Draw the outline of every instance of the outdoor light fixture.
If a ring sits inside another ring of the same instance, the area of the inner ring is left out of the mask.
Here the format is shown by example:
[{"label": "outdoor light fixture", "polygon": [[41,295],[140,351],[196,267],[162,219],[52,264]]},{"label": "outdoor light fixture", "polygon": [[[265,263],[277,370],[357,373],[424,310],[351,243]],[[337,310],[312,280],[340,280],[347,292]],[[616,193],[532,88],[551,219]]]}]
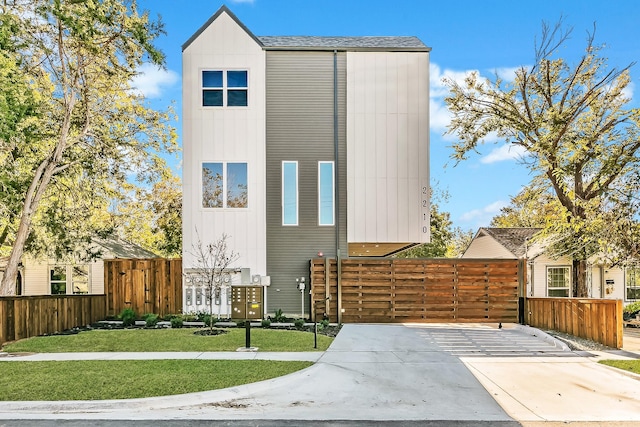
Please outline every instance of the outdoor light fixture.
[{"label": "outdoor light fixture", "polygon": [[299,291],[300,289],[301,295],[301,318],[305,319],[304,318],[304,297],[305,283],[305,279],[306,278],[302,277],[300,278],[296,278],[296,286]]}]

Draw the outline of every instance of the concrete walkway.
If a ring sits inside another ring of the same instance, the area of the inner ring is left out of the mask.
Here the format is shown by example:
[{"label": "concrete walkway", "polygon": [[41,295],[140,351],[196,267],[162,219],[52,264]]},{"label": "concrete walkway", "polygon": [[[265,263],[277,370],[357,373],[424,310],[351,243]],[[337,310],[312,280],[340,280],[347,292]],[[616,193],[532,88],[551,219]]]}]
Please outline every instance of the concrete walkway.
[{"label": "concrete walkway", "polygon": [[83,353],[0,358],[0,360],[42,360],[46,357],[68,360],[74,358],[109,359],[174,358],[258,358],[318,361],[312,367],[277,379],[221,390],[155,398],[105,401],[43,402],[0,402],[0,419],[175,420],[350,420],[464,421],[498,425],[534,425],[540,422],[609,422],[613,425],[640,425],[640,384],[637,378],[596,363],[598,359],[638,357],[632,353],[574,353],[538,330],[510,324],[501,329],[486,325],[421,325],[345,325],[329,349],[323,353],[110,353]]}]

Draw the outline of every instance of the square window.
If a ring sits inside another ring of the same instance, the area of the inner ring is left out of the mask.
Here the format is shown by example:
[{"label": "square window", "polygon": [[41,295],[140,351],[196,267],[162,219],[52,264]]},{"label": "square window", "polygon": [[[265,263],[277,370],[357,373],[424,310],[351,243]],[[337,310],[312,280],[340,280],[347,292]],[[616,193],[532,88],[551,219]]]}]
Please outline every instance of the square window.
[{"label": "square window", "polygon": [[231,70],[227,71],[217,70],[203,70],[201,79],[202,83],[202,106],[207,107],[244,107],[248,106],[248,72],[245,70]]},{"label": "square window", "polygon": [[566,266],[561,266],[559,267],[547,267],[547,297],[570,297],[570,267]]},{"label": "square window", "polygon": [[248,186],[247,163],[228,163],[219,162],[215,163],[202,163],[202,204],[203,208],[248,208]]}]

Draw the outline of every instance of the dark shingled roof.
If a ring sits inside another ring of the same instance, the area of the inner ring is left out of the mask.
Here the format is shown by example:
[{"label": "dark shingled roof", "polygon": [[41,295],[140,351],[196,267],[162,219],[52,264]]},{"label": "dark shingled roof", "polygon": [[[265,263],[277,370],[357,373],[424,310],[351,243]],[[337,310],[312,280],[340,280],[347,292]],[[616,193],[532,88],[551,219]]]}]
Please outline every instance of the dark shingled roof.
[{"label": "dark shingled roof", "polygon": [[227,13],[244,31],[266,50],[373,50],[396,51],[417,51],[428,52],[432,50],[416,37],[410,36],[395,36],[383,37],[379,36],[361,37],[337,37],[315,36],[265,36],[257,37],[224,5],[181,46],[183,51],[214,21],[223,13]]},{"label": "dark shingled roof", "polygon": [[376,50],[380,49],[389,50],[400,50],[427,51],[431,50],[417,37],[409,36],[377,36],[355,37],[347,36],[343,37],[337,36],[259,36],[257,37],[266,49],[274,48],[301,49],[335,49],[358,50]]},{"label": "dark shingled roof", "polygon": [[519,258],[523,257],[525,254],[526,247],[525,243],[541,230],[541,228],[527,228],[523,227],[513,228],[483,228],[479,229],[492,237],[512,253]]}]

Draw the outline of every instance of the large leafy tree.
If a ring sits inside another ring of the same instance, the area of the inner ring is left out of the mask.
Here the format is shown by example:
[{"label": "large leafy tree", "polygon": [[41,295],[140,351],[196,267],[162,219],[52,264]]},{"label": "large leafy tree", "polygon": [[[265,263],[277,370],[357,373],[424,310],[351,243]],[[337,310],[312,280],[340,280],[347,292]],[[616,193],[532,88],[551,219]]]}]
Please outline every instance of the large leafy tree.
[{"label": "large leafy tree", "polygon": [[163,257],[180,257],[182,252],[182,198],[181,183],[178,178],[170,175],[157,182],[151,188],[134,188],[124,197],[115,202],[117,205],[113,211],[112,223],[117,224],[120,235],[128,241],[135,242],[141,246]]},{"label": "large leafy tree", "polygon": [[523,187],[519,193],[511,198],[509,205],[501,208],[500,213],[492,218],[490,226],[494,227],[523,227],[544,228],[547,223],[561,219],[563,209],[554,195],[544,184],[546,184],[535,179],[530,185]]},{"label": "large leafy tree", "polygon": [[[640,142],[640,110],[626,107],[629,100],[626,92],[630,82],[629,68],[610,68],[602,55],[602,47],[595,44],[593,33],[588,35],[584,51],[574,66],[559,56],[559,49],[569,37],[571,30],[565,30],[561,21],[555,26],[544,25],[533,66],[518,68],[513,81],[506,82],[497,77],[493,80],[481,78],[477,73],[472,73],[461,83],[451,80],[446,82],[451,92],[446,101],[453,118],[448,131],[460,138],[453,146],[455,159],[462,160],[482,142],[494,136],[525,149],[530,167],[536,176],[543,177],[563,210],[559,220],[548,223],[545,232],[551,244],[551,254],[570,256],[573,260],[573,295],[587,297],[586,268],[588,257],[603,253],[618,258],[627,256],[623,248],[611,247],[618,242],[602,240],[603,231],[611,227],[619,228],[615,214],[624,197],[638,191],[631,176],[638,170]],[[627,203],[625,221],[634,221],[633,203]],[[612,197],[618,189],[623,197]]]},{"label": "large leafy tree", "polygon": [[[131,89],[130,81],[143,61],[161,65],[165,59],[153,43],[163,30],[160,22],[154,21],[138,10],[135,0],[15,0],[3,2],[2,13],[13,17],[16,24],[10,44],[17,47],[17,65],[30,91],[38,96],[33,136],[29,142],[23,137],[2,141],[3,151],[2,165],[19,172],[23,180],[14,186],[19,201],[18,206],[9,205],[15,218],[8,217],[3,221],[13,227],[11,252],[0,289],[0,294],[12,294],[17,268],[27,245],[41,234],[49,237],[50,244],[57,249],[67,249],[90,230],[80,227],[75,229],[73,239],[59,239],[71,231],[70,220],[79,225],[88,224],[129,181],[150,182],[166,167],[158,153],[175,148],[175,134],[170,127],[168,113],[156,111],[147,105],[143,97]],[[13,153],[11,158],[4,156],[7,151]],[[36,224],[41,226],[35,234]]]}]

